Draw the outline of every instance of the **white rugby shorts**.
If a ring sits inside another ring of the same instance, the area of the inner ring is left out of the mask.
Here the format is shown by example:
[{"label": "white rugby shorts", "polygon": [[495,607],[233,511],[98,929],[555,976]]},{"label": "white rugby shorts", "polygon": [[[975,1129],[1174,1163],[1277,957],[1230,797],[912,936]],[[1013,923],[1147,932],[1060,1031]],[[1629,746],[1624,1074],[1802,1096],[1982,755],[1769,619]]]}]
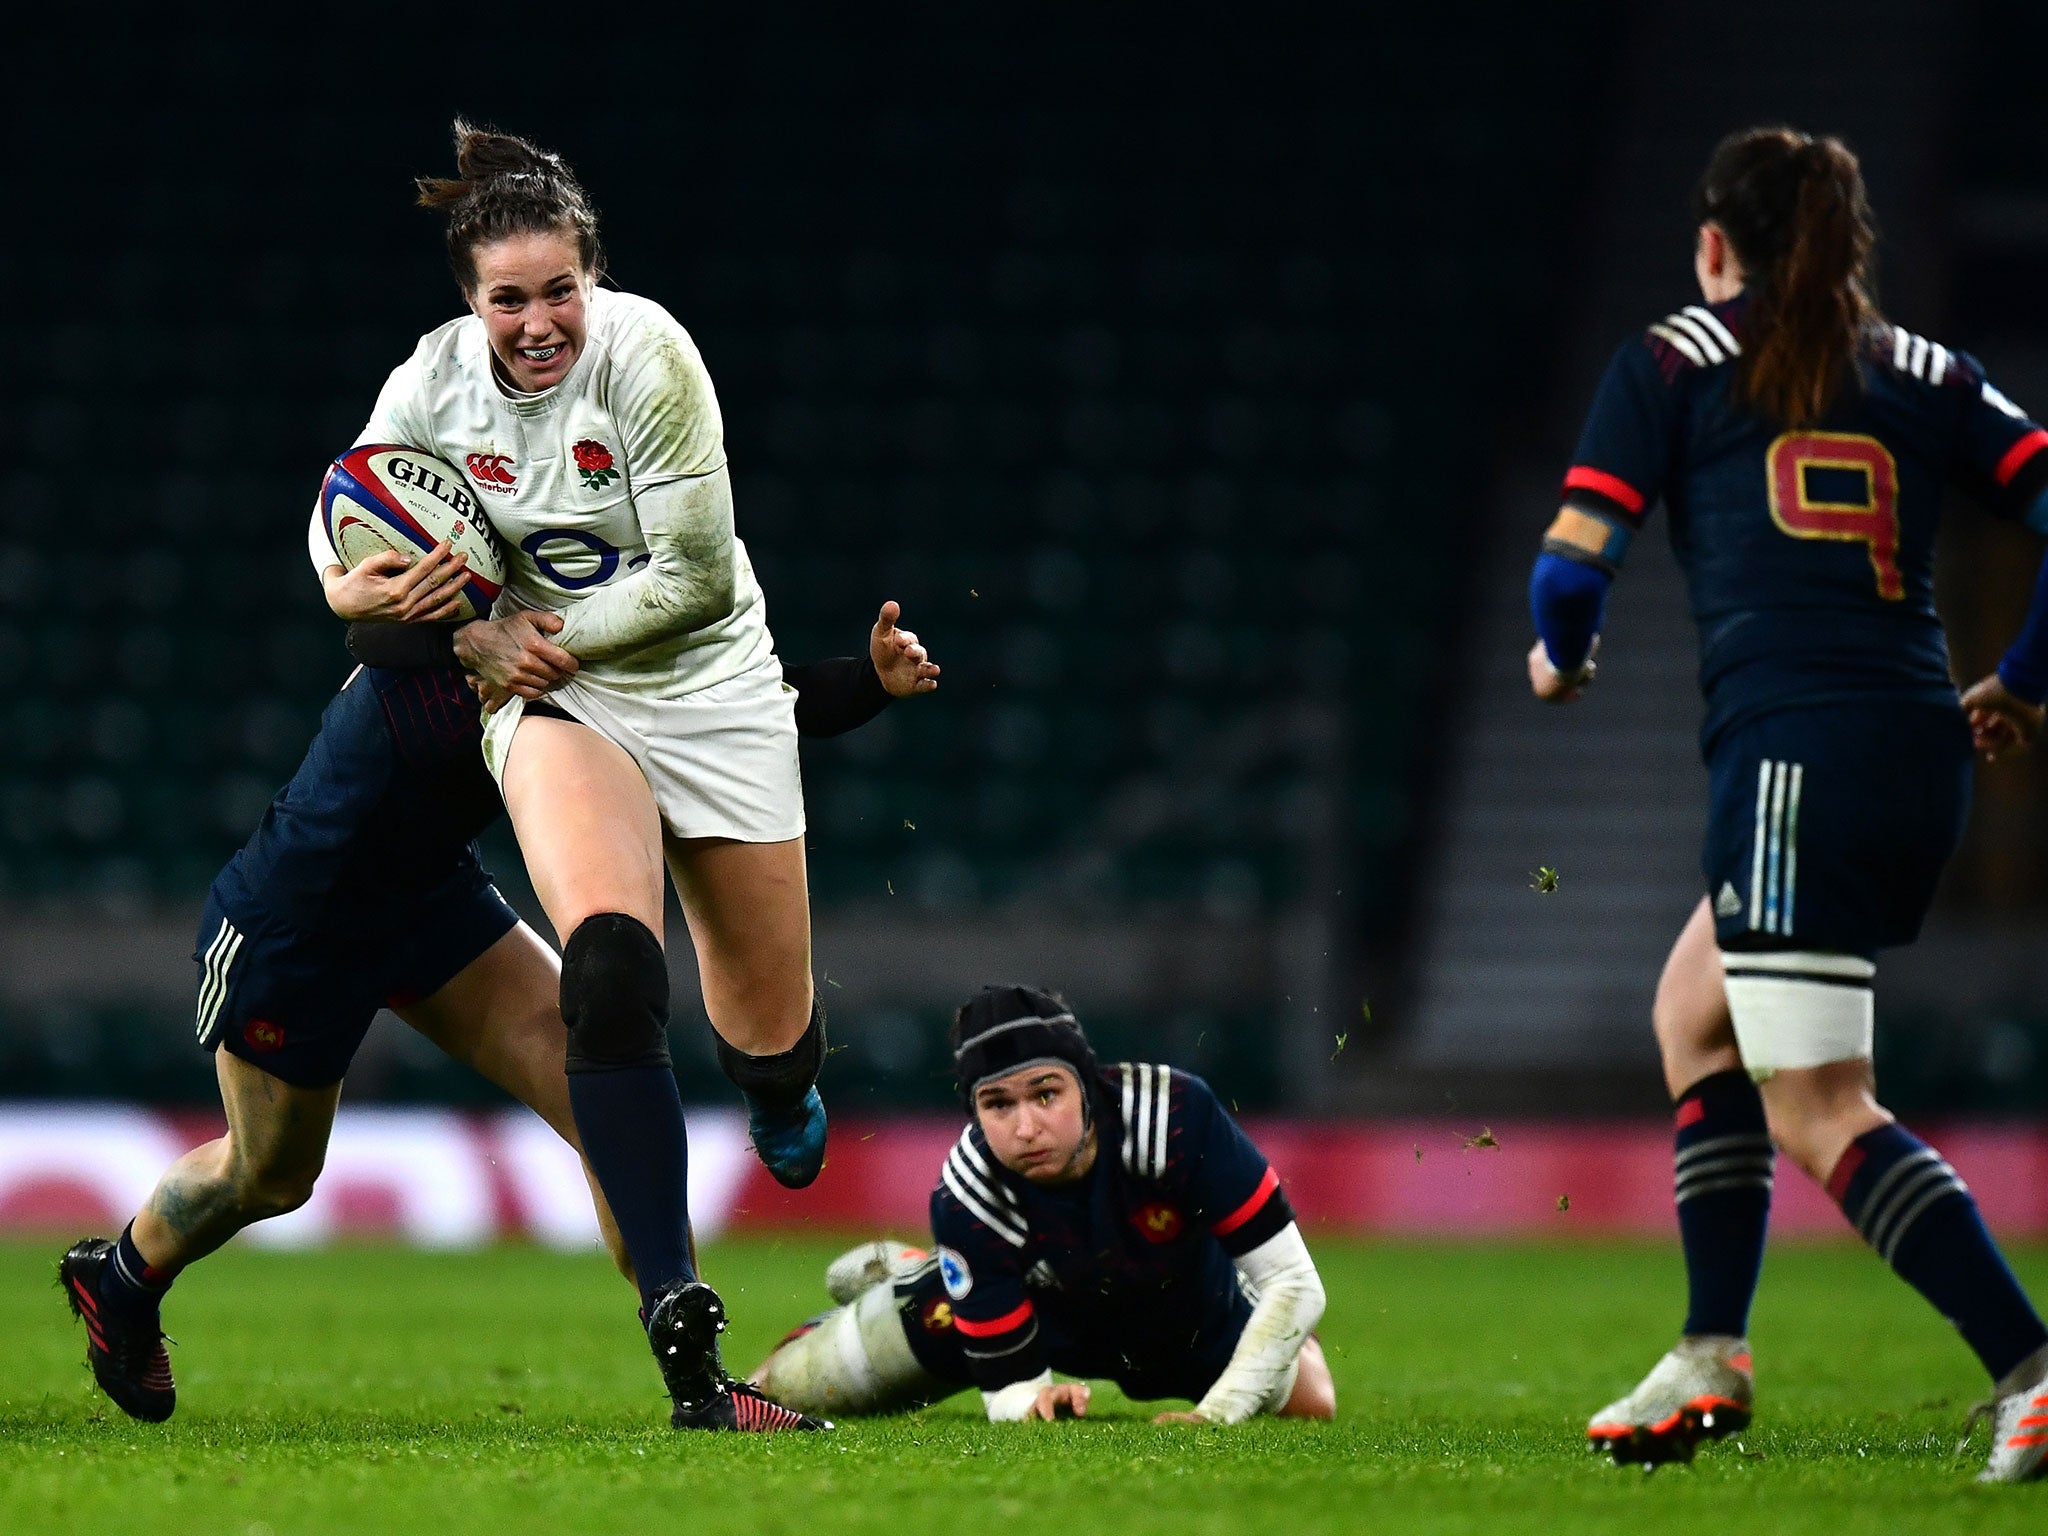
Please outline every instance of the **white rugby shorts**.
[{"label": "white rugby shorts", "polygon": [[[677,838],[717,837],[756,843],[781,842],[803,835],[805,824],[793,690],[783,683],[780,661],[771,652],[746,672],[676,698],[660,698],[622,692],[575,677],[546,695],[547,701],[622,746],[633,758],[651,787],[665,828]],[[524,701],[515,698],[485,722],[485,763],[503,790],[502,772],[524,712]]]}]

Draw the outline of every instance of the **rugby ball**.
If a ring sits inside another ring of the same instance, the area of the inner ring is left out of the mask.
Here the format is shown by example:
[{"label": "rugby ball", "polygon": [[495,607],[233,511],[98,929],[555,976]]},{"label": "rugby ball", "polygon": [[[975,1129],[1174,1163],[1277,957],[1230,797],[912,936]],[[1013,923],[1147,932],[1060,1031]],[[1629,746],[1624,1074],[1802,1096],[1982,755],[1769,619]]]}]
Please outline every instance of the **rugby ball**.
[{"label": "rugby ball", "polygon": [[341,565],[350,570],[380,552],[393,549],[418,558],[445,540],[468,558],[461,619],[488,617],[504,583],[504,563],[495,536],[461,472],[440,459],[404,446],[368,444],[356,447],[332,461],[322,484],[320,504],[328,535]]}]

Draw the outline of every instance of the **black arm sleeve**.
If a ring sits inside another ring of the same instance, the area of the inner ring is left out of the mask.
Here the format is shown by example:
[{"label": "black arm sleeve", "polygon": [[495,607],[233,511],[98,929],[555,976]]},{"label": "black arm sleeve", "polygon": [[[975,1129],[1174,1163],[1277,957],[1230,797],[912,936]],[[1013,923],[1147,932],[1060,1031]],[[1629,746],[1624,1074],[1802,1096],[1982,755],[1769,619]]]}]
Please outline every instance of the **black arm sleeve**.
[{"label": "black arm sleeve", "polygon": [[784,683],[796,690],[795,721],[801,736],[829,737],[842,734],[870,721],[892,702],[871,660],[866,656],[835,658],[802,665],[783,664]]},{"label": "black arm sleeve", "polygon": [[346,643],[350,654],[363,665],[387,669],[412,670],[435,668],[461,669],[454,650],[454,635],[467,621],[452,623],[408,623],[388,621],[358,621],[348,624]]}]

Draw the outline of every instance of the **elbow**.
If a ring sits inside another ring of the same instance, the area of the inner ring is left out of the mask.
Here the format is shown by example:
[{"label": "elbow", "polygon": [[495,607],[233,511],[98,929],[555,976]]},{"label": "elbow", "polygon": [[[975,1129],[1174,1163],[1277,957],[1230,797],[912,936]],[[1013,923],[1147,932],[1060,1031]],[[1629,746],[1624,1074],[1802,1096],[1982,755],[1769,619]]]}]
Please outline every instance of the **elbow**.
[{"label": "elbow", "polygon": [[702,627],[721,622],[732,616],[737,606],[737,584],[729,562],[724,569],[721,578],[713,582],[705,595],[705,614],[698,627]]},{"label": "elbow", "polygon": [[737,583],[729,560],[713,573],[694,573],[697,579],[680,584],[674,591],[675,601],[666,607],[670,622],[666,627],[677,633],[702,630],[723,622],[732,616],[738,606]]}]

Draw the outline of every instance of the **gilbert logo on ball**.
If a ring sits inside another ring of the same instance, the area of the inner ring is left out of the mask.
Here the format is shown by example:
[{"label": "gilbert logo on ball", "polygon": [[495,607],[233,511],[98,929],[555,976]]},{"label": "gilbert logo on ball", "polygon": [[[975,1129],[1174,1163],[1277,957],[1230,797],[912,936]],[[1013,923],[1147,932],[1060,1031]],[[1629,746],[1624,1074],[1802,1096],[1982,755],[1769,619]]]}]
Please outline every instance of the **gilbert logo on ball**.
[{"label": "gilbert logo on ball", "polygon": [[487,617],[504,584],[504,564],[495,539],[462,472],[438,458],[406,446],[369,444],[355,447],[332,462],[321,489],[321,512],[339,563],[351,570],[378,553],[393,549],[416,559],[444,541],[467,558],[461,608],[452,619]]},{"label": "gilbert logo on ball", "polygon": [[600,490],[619,477],[619,472],[614,466],[614,456],[607,446],[594,439],[585,439],[574,443],[572,451],[577,469],[587,489]]}]

